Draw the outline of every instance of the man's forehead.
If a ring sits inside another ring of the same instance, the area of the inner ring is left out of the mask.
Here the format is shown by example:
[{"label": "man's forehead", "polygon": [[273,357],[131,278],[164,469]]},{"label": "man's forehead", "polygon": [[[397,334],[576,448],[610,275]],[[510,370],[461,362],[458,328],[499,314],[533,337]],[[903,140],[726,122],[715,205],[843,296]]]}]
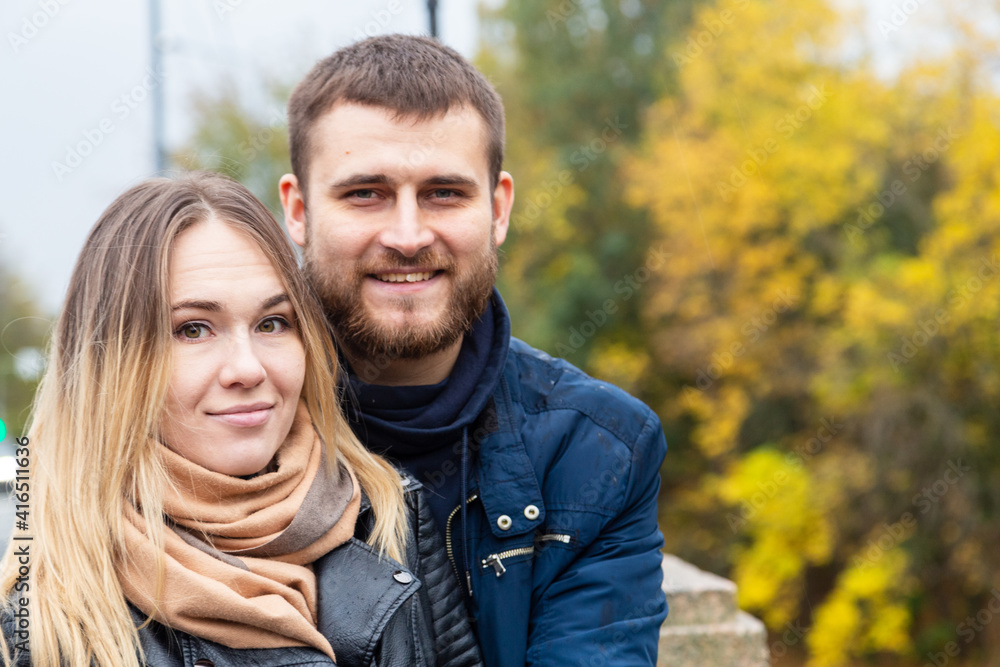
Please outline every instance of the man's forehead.
[{"label": "man's forehead", "polygon": [[404,126],[410,125],[414,126],[427,122],[443,121],[458,122],[458,119],[475,118],[482,121],[481,114],[471,105],[464,103],[454,103],[445,108],[426,111],[410,110],[402,110],[396,108],[350,101],[339,101],[326,111],[322,116],[328,116],[335,112],[343,114],[376,114]]},{"label": "man's forehead", "polygon": [[335,103],[317,118],[328,117],[336,112],[341,115],[348,114],[377,114],[402,125],[410,125],[468,116],[476,118],[484,122],[481,115],[472,105],[465,103],[455,103],[450,105],[445,109],[430,110],[426,112],[415,110],[405,110],[373,104],[342,100]]},{"label": "man's forehead", "polygon": [[313,145],[311,169],[329,176],[331,171],[376,170],[392,169],[408,172],[419,172],[442,167],[436,162],[447,161],[450,171],[458,170],[476,172],[488,170],[486,151],[486,126],[480,115],[473,108],[463,105],[426,118],[411,114],[400,116],[392,109],[342,102],[318,119],[311,138]]}]

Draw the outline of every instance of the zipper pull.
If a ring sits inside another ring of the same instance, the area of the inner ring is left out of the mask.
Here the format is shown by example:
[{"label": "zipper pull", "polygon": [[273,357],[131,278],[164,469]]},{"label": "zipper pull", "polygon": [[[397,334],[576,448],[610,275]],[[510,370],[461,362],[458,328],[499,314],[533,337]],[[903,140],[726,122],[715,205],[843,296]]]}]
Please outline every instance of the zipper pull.
[{"label": "zipper pull", "polygon": [[466,581],[468,590],[469,598],[473,597],[473,589],[471,583],[471,575],[469,570],[466,570],[465,575],[466,573]]},{"label": "zipper pull", "polygon": [[499,555],[497,554],[492,554],[481,562],[484,568],[489,566],[493,567],[498,578],[504,574],[506,570]]}]

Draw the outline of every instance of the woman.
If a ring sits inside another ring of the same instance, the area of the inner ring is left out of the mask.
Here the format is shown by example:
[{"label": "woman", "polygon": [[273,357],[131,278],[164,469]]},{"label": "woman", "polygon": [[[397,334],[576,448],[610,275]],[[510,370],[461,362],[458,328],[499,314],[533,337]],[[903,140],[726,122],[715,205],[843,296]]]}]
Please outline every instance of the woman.
[{"label": "woman", "polygon": [[[320,308],[304,282],[281,229],[264,206],[239,184],[219,175],[199,173],[176,180],[156,179],[132,188],[110,205],[89,235],[74,270],[29,429],[31,508],[27,541],[12,540],[3,562],[5,663],[41,665],[181,665],[194,658],[197,665],[368,665],[477,664],[475,645],[467,627],[434,633],[435,607],[461,599],[449,577],[423,589],[401,561],[418,571],[434,555],[416,495],[404,492],[398,472],[355,440],[340,411],[335,393],[337,357]],[[28,587],[18,586],[26,580],[15,548],[30,543]]]}]

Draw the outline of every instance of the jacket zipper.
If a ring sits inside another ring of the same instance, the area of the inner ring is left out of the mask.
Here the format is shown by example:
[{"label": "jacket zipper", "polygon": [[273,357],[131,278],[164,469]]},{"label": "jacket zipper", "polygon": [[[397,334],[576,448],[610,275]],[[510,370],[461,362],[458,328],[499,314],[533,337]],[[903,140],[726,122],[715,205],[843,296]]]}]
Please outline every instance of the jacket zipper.
[{"label": "jacket zipper", "polygon": [[[461,579],[456,562],[454,558],[452,542],[452,521],[454,517],[461,509],[461,504],[451,511],[446,522],[446,551],[457,580],[461,581]],[[473,597],[471,582],[471,576],[468,570],[466,570],[466,581],[468,596]],[[478,499],[478,493],[473,493],[465,501],[466,505]]]},{"label": "jacket zipper", "polygon": [[[492,567],[498,578],[506,572],[506,568],[503,563],[503,559],[533,554],[535,550],[534,544],[531,546],[515,548],[491,555],[481,561],[483,568]],[[572,543],[572,536],[566,534],[550,533],[537,536],[534,542],[539,543],[553,541],[557,541],[566,544]]]},{"label": "jacket zipper", "polygon": [[535,546],[531,546],[516,548],[489,555],[487,558],[482,560],[482,568],[492,567],[498,578],[506,572],[506,568],[502,561],[503,559],[532,554],[535,552]]}]

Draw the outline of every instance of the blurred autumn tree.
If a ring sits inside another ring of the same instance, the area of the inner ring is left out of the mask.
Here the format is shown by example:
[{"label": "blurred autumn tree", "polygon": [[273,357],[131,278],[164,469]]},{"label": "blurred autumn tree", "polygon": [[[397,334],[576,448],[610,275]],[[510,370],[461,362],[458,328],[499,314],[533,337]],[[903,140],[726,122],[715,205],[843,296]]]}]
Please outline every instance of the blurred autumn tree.
[{"label": "blurred autumn tree", "polygon": [[[882,654],[917,661],[955,641],[967,658],[997,648],[997,634],[961,625],[1000,594],[995,555],[1000,548],[1000,453],[991,442],[999,431],[1000,349],[996,334],[1000,304],[1000,100],[988,77],[997,45],[965,22],[956,22],[960,48],[946,63],[915,66],[890,83],[876,79],[869,61],[844,57],[840,32],[846,22],[823,0],[722,0],[699,10],[679,58],[680,91],[656,104],[649,112],[641,147],[627,164],[629,202],[651,213],[655,230],[644,244],[663,244],[672,259],[652,276],[641,316],[652,374],[681,379],[672,392],[646,395],[669,423],[687,425],[700,474],[689,480],[667,488],[663,516],[668,549],[736,578],[742,605],[760,614],[778,638],[790,621],[812,628],[806,639],[811,666],[832,666]],[[778,640],[771,648],[777,658],[791,648]]]},{"label": "blurred autumn tree", "polygon": [[[483,14],[479,67],[496,86],[504,99],[507,121],[507,149],[504,167],[515,176],[516,195],[511,228],[505,247],[499,286],[511,311],[514,334],[634,391],[652,381],[644,376],[647,345],[639,325],[640,304],[649,296],[633,274],[646,264],[648,248],[636,241],[650,236],[647,212],[625,205],[622,160],[640,137],[646,108],[676,88],[675,68],[664,66],[662,55],[687,27],[695,0],[508,0],[497,9]],[[610,300],[614,306],[606,313],[603,305]]]},{"label": "blurred autumn tree", "polygon": [[244,101],[234,86],[221,86],[218,92],[197,94],[191,103],[196,129],[186,145],[172,156],[173,164],[187,170],[207,170],[223,173],[243,183],[281,220],[282,212],[278,191],[278,183],[281,176],[291,171],[288,145],[286,107],[291,87],[272,82],[265,85],[271,102],[264,108],[257,108]]}]

